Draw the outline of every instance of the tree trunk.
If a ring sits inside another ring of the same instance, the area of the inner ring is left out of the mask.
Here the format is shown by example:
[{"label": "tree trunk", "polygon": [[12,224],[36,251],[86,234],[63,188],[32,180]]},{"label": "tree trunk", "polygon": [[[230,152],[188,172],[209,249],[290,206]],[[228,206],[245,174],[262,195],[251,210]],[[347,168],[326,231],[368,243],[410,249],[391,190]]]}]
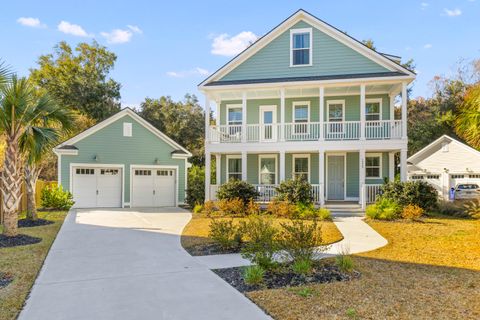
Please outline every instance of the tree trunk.
[{"label": "tree trunk", "polygon": [[8,137],[6,142],[7,148],[5,154],[5,158],[2,175],[1,176],[2,208],[4,216],[4,227],[3,234],[6,236],[16,236],[18,233],[18,208],[21,198],[21,185],[22,177],[19,165],[19,153],[18,136]]},{"label": "tree trunk", "polygon": [[25,180],[27,195],[27,207],[26,218],[30,220],[37,220],[36,197],[36,185],[40,171],[40,169],[34,164],[28,164],[28,162],[25,166]]}]

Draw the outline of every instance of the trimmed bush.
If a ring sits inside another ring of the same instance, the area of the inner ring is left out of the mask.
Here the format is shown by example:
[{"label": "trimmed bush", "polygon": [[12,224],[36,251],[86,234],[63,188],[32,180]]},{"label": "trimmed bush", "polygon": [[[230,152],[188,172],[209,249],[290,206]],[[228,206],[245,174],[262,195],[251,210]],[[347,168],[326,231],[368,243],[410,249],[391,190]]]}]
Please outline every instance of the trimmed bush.
[{"label": "trimmed bush", "polygon": [[249,266],[244,268],[243,272],[243,276],[244,282],[248,285],[258,285],[262,283],[264,278],[265,270],[259,266],[255,265],[251,266]]},{"label": "trimmed bush", "polygon": [[247,206],[245,211],[246,215],[257,215],[261,213],[261,209],[259,204],[257,203],[252,199],[251,198]]},{"label": "trimmed bush", "polygon": [[188,171],[188,176],[186,194],[186,198],[185,200],[189,206],[193,208],[195,205],[202,204],[205,199],[205,174],[204,167],[193,165]]},{"label": "trimmed bush", "polygon": [[290,202],[274,200],[275,201],[270,202],[267,207],[267,212],[276,217],[292,218],[292,217],[296,216],[296,206]]},{"label": "trimmed bush", "polygon": [[416,205],[415,205],[410,204],[403,208],[402,213],[401,215],[403,219],[416,220],[417,220],[424,214],[424,210],[420,207]]},{"label": "trimmed bush", "polygon": [[317,218],[321,220],[332,220],[331,213],[332,212],[328,209],[324,208],[319,208],[317,211]]},{"label": "trimmed bush", "polygon": [[247,205],[251,199],[256,199],[259,195],[257,191],[254,186],[244,181],[233,179],[228,182],[220,186],[220,187],[217,193],[217,198],[220,200],[227,199],[229,200],[238,198],[242,200],[245,206]]},{"label": "trimmed bush", "polygon": [[371,205],[366,208],[366,216],[372,219],[386,220],[390,220],[397,219],[402,209],[400,205],[396,202],[387,198],[380,197],[375,204]]},{"label": "trimmed bush", "polygon": [[434,187],[425,181],[408,181],[406,182],[395,181],[387,183],[382,186],[382,198],[391,200],[397,202],[400,206],[405,207],[410,204],[419,206],[426,211],[432,210],[436,208],[438,203],[438,193]]},{"label": "trimmed bush", "polygon": [[283,229],[280,235],[280,241],[281,247],[285,252],[288,258],[292,259],[294,263],[300,261],[312,261],[317,251],[316,247],[322,243],[322,239],[321,228],[318,227],[317,221],[310,222],[302,220],[294,220],[290,223],[280,223]]},{"label": "trimmed bush", "polygon": [[312,189],[311,184],[304,178],[297,178],[294,179],[282,181],[280,185],[276,188],[277,194],[277,200],[283,201],[287,201],[291,203],[300,203],[309,204],[313,202]]},{"label": "trimmed bush", "polygon": [[41,195],[41,199],[42,207],[48,209],[64,210],[68,210],[74,205],[73,196],[70,192],[63,190],[62,186],[51,185],[45,187],[42,191]]},{"label": "trimmed bush", "polygon": [[217,207],[215,202],[210,200],[210,201],[205,202],[202,209],[202,213],[209,217],[214,213],[217,211]]},{"label": "trimmed bush", "polygon": [[473,218],[480,218],[480,200],[473,200],[469,202],[467,202],[464,206],[464,213]]},{"label": "trimmed bush", "polygon": [[233,223],[233,219],[229,220],[218,220],[212,219],[210,224],[210,228],[209,237],[213,239],[222,249],[226,250],[239,248],[242,242],[242,237],[241,228]]},{"label": "trimmed bush", "polygon": [[219,200],[216,204],[219,210],[225,215],[234,215],[238,216],[240,215],[244,215],[245,211],[245,209],[244,202],[239,198],[235,198],[231,199],[225,199]]},{"label": "trimmed bush", "polygon": [[279,248],[279,244],[277,240],[278,230],[272,226],[272,220],[263,216],[250,216],[248,221],[244,222],[242,228],[245,238],[248,240],[243,247],[241,251],[242,257],[248,259],[253,263],[258,265],[265,270],[269,270],[274,268],[278,265],[274,259],[274,254]]}]

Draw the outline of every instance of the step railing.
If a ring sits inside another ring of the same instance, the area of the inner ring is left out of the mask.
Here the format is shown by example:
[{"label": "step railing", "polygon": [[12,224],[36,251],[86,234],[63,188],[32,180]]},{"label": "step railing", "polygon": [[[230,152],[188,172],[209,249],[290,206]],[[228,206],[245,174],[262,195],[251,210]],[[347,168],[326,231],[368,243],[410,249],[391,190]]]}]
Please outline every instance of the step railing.
[{"label": "step railing", "polygon": [[362,205],[370,204],[375,202],[377,198],[381,193],[382,184],[364,184],[362,187],[362,193],[364,201],[363,201]]}]

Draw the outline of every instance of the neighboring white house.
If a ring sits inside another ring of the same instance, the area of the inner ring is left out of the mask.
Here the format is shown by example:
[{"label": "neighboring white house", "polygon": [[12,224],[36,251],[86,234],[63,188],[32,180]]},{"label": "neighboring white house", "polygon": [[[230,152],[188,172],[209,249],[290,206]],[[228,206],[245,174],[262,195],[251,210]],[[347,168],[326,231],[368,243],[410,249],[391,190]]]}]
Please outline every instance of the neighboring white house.
[{"label": "neighboring white house", "polygon": [[448,199],[449,189],[459,183],[471,182],[480,183],[480,152],[461,142],[446,135],[444,135],[407,159],[408,165],[408,178],[411,180],[424,180],[432,184],[436,188],[444,200]]}]

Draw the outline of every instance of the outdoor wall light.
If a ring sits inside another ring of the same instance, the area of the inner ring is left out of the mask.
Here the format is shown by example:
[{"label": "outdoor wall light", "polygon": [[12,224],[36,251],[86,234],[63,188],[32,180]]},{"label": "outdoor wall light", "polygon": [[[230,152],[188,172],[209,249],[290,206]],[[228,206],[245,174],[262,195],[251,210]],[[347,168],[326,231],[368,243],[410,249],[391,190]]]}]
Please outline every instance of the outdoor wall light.
[{"label": "outdoor wall light", "polygon": [[160,165],[160,160],[157,158],[156,157],[154,163],[158,165],[159,163]]},{"label": "outdoor wall light", "polygon": [[99,160],[99,156],[97,155],[94,156],[94,161],[98,162]]}]

